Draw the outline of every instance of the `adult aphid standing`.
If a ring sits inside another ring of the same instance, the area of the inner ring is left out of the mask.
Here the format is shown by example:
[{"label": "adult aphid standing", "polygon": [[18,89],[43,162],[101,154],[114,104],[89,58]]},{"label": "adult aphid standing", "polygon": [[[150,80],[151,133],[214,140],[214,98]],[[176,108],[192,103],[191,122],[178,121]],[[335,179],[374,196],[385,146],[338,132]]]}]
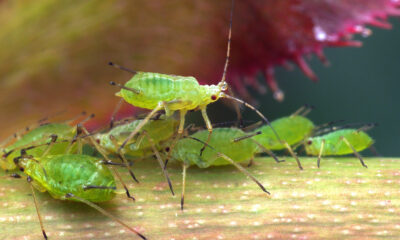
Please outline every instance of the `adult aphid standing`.
[{"label": "adult aphid standing", "polygon": [[[210,140],[212,132],[212,125],[208,117],[206,110],[207,105],[211,104],[221,98],[228,98],[243,104],[254,111],[270,126],[268,119],[254,107],[240,99],[236,98],[225,93],[228,89],[228,85],[225,80],[229,62],[233,12],[234,6],[234,0],[232,0],[228,38],[226,59],[221,81],[216,85],[200,85],[194,77],[188,77],[147,72],[134,71],[112,63],[110,65],[135,74],[130,80],[123,85],[112,81],[111,84],[122,88],[116,95],[123,98],[127,102],[135,106],[152,110],[142,122],[136,128],[123,143],[119,148],[119,152],[123,152],[124,147],[130,139],[134,137],[156,112],[164,109],[168,117],[178,110],[180,111],[180,122],[178,130],[178,135],[174,142],[182,135],[184,128],[185,116],[188,111],[196,109],[200,110],[209,132],[208,138],[206,144]],[[201,149],[204,150],[205,146]]]}]

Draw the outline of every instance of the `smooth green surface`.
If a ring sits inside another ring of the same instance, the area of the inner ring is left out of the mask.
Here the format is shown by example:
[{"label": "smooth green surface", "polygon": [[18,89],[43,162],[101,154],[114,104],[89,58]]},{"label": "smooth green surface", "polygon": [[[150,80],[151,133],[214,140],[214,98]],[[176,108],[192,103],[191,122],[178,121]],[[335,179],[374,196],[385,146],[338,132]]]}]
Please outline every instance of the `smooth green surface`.
[{"label": "smooth green surface", "polygon": [[[178,196],[172,198],[156,160],[134,164],[134,170],[141,184],[130,184],[130,188],[137,199],[136,204],[122,195],[107,203],[100,205],[138,229],[150,239],[306,239],[396,239],[400,234],[400,159],[382,158],[365,158],[368,169],[362,167],[356,158],[324,158],[321,163],[321,169],[316,169],[316,158],[301,158],[305,171],[300,171],[292,158],[286,158],[287,162],[278,164],[268,157],[255,160],[255,165],[248,169],[252,173],[261,181],[272,194],[269,198],[250,180],[231,166],[200,169],[194,167],[188,168],[185,211],[181,212],[179,207],[180,197],[181,166],[177,165],[169,165],[169,172]],[[82,204],[54,200],[48,194],[38,194],[46,230],[51,239],[139,239],[110,220]],[[41,239],[41,234],[28,184],[23,180],[8,179],[0,178],[0,239]],[[124,172],[125,181],[131,182],[128,173]]]}]

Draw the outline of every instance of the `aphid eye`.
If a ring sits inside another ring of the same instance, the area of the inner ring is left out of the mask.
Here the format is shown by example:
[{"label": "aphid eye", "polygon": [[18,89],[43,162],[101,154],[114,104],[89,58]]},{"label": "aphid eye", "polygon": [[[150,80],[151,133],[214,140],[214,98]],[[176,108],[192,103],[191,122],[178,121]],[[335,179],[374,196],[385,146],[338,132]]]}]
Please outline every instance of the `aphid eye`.
[{"label": "aphid eye", "polygon": [[99,145],[100,143],[100,139],[96,139],[96,141]]},{"label": "aphid eye", "polygon": [[165,149],[166,152],[169,152],[170,150],[169,146],[168,148],[167,146]]},{"label": "aphid eye", "polygon": [[217,100],[217,96],[216,95],[212,95],[211,98],[213,101]]},{"label": "aphid eye", "polygon": [[312,144],[312,141],[310,140],[308,140],[307,144],[310,145]]}]

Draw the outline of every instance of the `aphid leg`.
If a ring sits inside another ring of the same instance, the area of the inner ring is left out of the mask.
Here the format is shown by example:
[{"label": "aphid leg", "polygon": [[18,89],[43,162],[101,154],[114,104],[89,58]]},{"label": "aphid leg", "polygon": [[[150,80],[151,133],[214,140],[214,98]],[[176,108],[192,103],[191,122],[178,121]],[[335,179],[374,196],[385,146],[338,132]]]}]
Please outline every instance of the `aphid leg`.
[{"label": "aphid leg", "polygon": [[[107,155],[106,150],[100,146],[92,136],[88,136],[89,140],[100,154],[104,157],[106,161],[111,162],[112,162]],[[116,169],[112,166],[109,167],[114,171],[114,172],[117,177],[123,186],[126,192],[127,197],[133,199],[131,200],[135,200],[136,199],[132,196],[131,195],[126,185],[122,179],[120,175]],[[135,177],[133,176],[135,176],[131,170],[129,163],[125,162],[124,163],[132,177],[137,181]],[[89,135],[89,133],[85,127],[83,126],[81,126],[82,131],[86,134]]]},{"label": "aphid leg", "polygon": [[213,129],[212,125],[208,117],[206,110],[206,106],[205,106],[201,108],[201,110],[202,116],[206,124],[206,126],[209,132],[206,142],[205,142],[206,144],[204,144],[200,151],[200,157],[205,149],[206,145],[207,144],[210,142]]},{"label": "aphid leg", "polygon": [[284,160],[279,160],[277,156],[270,150],[264,147],[263,145],[252,139],[253,141],[254,142],[259,146],[262,151],[266,153],[274,159],[277,163],[284,162],[286,161]]},{"label": "aphid leg", "polygon": [[111,116],[110,123],[110,127],[108,128],[112,129],[114,125],[116,115],[119,111],[121,107],[124,100],[123,99],[122,97],[117,104]]},{"label": "aphid leg", "polygon": [[186,177],[186,171],[188,167],[189,166],[184,162],[182,166],[183,166],[182,177],[182,184],[181,201],[181,211],[183,211],[184,207],[184,197],[185,193]]},{"label": "aphid leg", "polygon": [[303,168],[301,164],[300,160],[299,160],[297,155],[286,141],[282,141],[282,142],[293,158],[295,158],[296,161],[300,170],[303,170]]},{"label": "aphid leg", "polygon": [[185,115],[186,117],[187,110],[180,110],[180,121],[179,125],[178,132],[169,148],[169,149],[165,162],[164,167],[165,169],[167,165],[172,153],[172,151],[174,148],[179,139],[181,138],[184,131],[185,119]]},{"label": "aphid leg", "polygon": [[45,157],[49,152],[53,146],[54,144],[57,140],[58,136],[54,134],[53,134],[50,136],[51,140],[48,144],[47,148],[46,148],[41,157]]},{"label": "aphid leg", "polygon": [[254,163],[254,157],[253,157],[249,160],[249,164],[248,162],[247,167],[251,167]]},{"label": "aphid leg", "polygon": [[369,148],[369,149],[373,155],[375,155],[377,157],[381,157],[381,155],[380,155],[375,147],[376,146],[371,145]]},{"label": "aphid leg", "polygon": [[225,98],[227,98],[241,103],[255,112],[262,118],[267,125],[269,125],[278,140],[281,141],[280,137],[279,136],[275,130],[271,125],[268,119],[258,110],[255,107],[240,99],[233,97],[222,92],[220,93],[220,97]]},{"label": "aphid leg", "polygon": [[318,168],[320,168],[320,164],[321,158],[324,148],[325,143],[325,139],[323,139],[322,138],[321,145],[318,157],[317,164]]},{"label": "aphid leg", "polygon": [[125,223],[116,217],[105,210],[99,206],[87,200],[77,196],[71,193],[69,193],[65,195],[65,198],[69,199],[73,199],[77,201],[79,201],[86,204],[91,207],[95,209],[104,215],[110,218],[121,225],[128,229],[130,231],[136,234],[142,239],[146,240],[147,238],[143,235],[133,228],[129,226]]},{"label": "aphid leg", "polygon": [[[258,145],[261,150],[271,156],[277,163],[283,162],[286,160],[279,160],[275,154],[270,150],[266,148],[261,144],[255,140],[253,139],[251,139],[254,143]],[[254,136],[262,134],[261,130],[260,132],[259,130],[258,132],[247,135],[234,139],[233,142],[237,142],[242,140],[250,138]]]},{"label": "aphid leg", "polygon": [[142,131],[143,135],[146,136],[148,140],[157,159],[160,165],[166,179],[169,186],[170,190],[172,194],[173,195],[174,195],[174,191],[172,185],[172,184],[167,171],[165,168],[164,163],[161,157],[159,152],[156,147],[154,141],[149,135],[146,131]]},{"label": "aphid leg", "polygon": [[266,190],[264,186],[250,173],[244,168],[239,164],[235,162],[230,158],[224,154],[222,153],[217,153],[217,156],[215,157],[221,157],[228,161],[229,162],[233,165],[240,171],[246,175],[254,181],[265,193],[270,194],[270,192]]},{"label": "aphid leg", "polygon": [[141,121],[135,129],[136,130],[132,131],[130,135],[124,140],[123,144],[119,147],[118,152],[119,154],[121,151],[130,140],[135,136],[150,119],[152,117],[156,114],[156,112],[162,109],[163,108],[165,108],[166,103],[164,102],[160,102],[157,107],[150,112],[146,117],[146,118]]},{"label": "aphid leg", "polygon": [[368,168],[366,164],[364,162],[361,156],[350,143],[345,137],[341,136],[340,139],[344,141],[349,148],[351,148],[354,154],[358,159],[359,157],[360,163],[361,163],[363,167]]},{"label": "aphid leg", "polygon": [[[234,106],[237,117],[237,127],[242,128],[244,127],[244,124],[240,108],[240,106],[236,101],[234,105]],[[228,91],[231,96],[235,96],[234,95],[233,91],[230,86],[228,86]]]},{"label": "aphid leg", "polygon": [[32,195],[33,197],[36,210],[40,224],[40,225],[44,239],[46,239],[47,240],[48,238],[45,231],[40,213],[38,206],[36,197],[34,187],[33,189],[32,183],[33,179],[29,176],[28,175],[27,180],[30,185],[32,191]]}]

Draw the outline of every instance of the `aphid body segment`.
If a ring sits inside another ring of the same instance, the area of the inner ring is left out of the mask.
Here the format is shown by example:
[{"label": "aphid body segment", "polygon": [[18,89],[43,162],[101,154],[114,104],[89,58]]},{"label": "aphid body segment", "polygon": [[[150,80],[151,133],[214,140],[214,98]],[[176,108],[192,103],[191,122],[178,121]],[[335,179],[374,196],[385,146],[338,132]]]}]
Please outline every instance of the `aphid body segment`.
[{"label": "aphid body segment", "polygon": [[[99,202],[108,201],[115,197],[116,183],[113,175],[108,167],[104,165],[100,159],[91,156],[78,154],[67,154],[65,155],[49,155],[42,158],[33,159],[23,158],[19,161],[19,166],[23,168],[25,173],[33,179],[35,188],[42,192],[47,191],[54,198],[64,200],[75,200],[72,198],[66,198],[67,194],[72,194],[76,196],[87,200],[91,202]],[[95,186],[100,187],[95,189]]]},{"label": "aphid body segment", "polygon": [[[291,116],[285,117],[280,118],[271,122],[271,126],[275,129],[279,136],[285,139],[286,143],[291,146],[295,144],[300,142],[310,135],[315,127],[314,123],[306,117],[300,115]],[[265,125],[253,131],[256,132],[261,131],[262,133],[253,137],[254,141],[255,140],[266,148],[270,150],[281,150],[287,148],[283,141],[278,140],[270,127]]]},{"label": "aphid body segment", "polygon": [[[154,143],[156,148],[160,150],[160,144],[164,141],[171,139],[174,134],[178,121],[171,117],[154,120],[150,120],[146,123],[137,136],[132,139],[124,146],[125,154],[135,157],[144,157],[153,154],[152,146],[152,142]],[[106,133],[97,134],[95,137],[99,142],[100,145],[108,151],[112,153],[117,153],[119,147],[129,135],[143,120],[135,120],[133,121],[118,125]],[[142,134],[145,131],[147,135]]]},{"label": "aphid body segment", "polygon": [[[194,140],[189,138],[186,138],[179,140],[172,152],[172,158],[179,161],[185,162],[188,166],[192,165],[196,165],[201,168],[206,168],[213,166],[230,165],[231,163],[222,157],[218,157],[218,152],[223,153],[234,161],[237,162],[243,162],[252,159],[258,147],[251,139],[245,139],[234,143],[234,139],[247,135],[242,130],[235,128],[215,128],[211,139],[209,143],[214,149],[206,148],[201,156],[199,154],[200,149],[203,147],[203,143]],[[198,139],[202,141],[206,141],[208,136],[208,131],[202,130],[191,135],[191,137]]]},{"label": "aphid body segment", "polygon": [[115,95],[122,97],[127,102],[135,106],[148,109],[155,109],[160,103],[165,102],[166,115],[169,116],[176,110],[188,111],[198,108],[203,109],[209,104],[218,100],[221,96],[222,91],[226,90],[226,84],[212,85],[200,85],[194,77],[188,77],[155,73],[145,72],[137,72],[125,85],[126,87],[137,90],[137,92],[129,91],[131,90],[122,89]]},{"label": "aphid body segment", "polygon": [[[308,155],[317,156],[321,153],[321,156],[332,156],[345,155],[350,154],[354,152],[351,146],[353,147],[355,151],[360,152],[371,146],[374,142],[372,138],[368,134],[363,131],[360,131],[356,129],[342,129],[320,136],[312,137],[308,138],[305,144],[305,150]],[[347,140],[349,144],[346,143],[346,139]]]},{"label": "aphid body segment", "polygon": [[[44,144],[52,141],[51,135],[57,135],[57,142],[55,142],[47,154],[53,155],[65,153],[68,148],[70,144],[68,141],[59,141],[62,140],[72,140],[76,133],[76,128],[64,123],[47,123],[33,129],[14,142],[14,143],[6,147],[2,150],[3,152],[2,161],[0,161],[0,167],[6,170],[14,170],[16,167],[13,160],[16,157],[20,155],[20,149],[29,147],[33,145],[44,145],[27,150],[27,154],[37,157],[41,156],[48,147]],[[71,151],[76,151],[76,145],[72,145]]]}]

